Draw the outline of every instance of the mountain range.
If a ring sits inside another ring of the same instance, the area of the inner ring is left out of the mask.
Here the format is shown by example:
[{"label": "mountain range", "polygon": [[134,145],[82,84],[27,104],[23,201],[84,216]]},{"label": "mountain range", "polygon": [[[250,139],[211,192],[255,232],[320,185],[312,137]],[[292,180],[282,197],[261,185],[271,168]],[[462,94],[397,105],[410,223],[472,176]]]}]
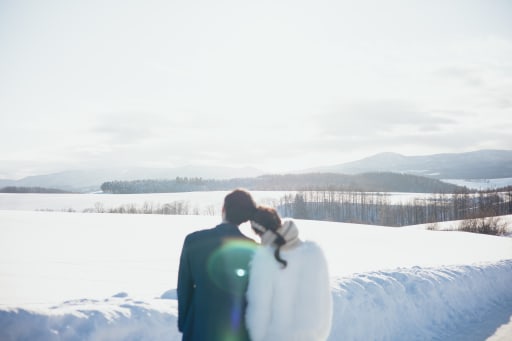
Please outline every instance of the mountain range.
[{"label": "mountain range", "polygon": [[[504,150],[481,150],[467,153],[436,154],[421,156],[406,156],[395,153],[381,153],[355,161],[327,166],[298,170],[290,173],[298,174],[311,173],[331,173],[354,174],[373,172],[389,172],[410,174],[440,179],[483,179],[512,178],[512,151]],[[239,168],[203,166],[186,166],[182,167],[159,169],[145,168],[119,169],[73,170],[56,173],[32,176],[17,180],[0,180],[0,188],[7,186],[56,188],[64,190],[86,192],[99,190],[101,184],[108,181],[119,180],[127,181],[141,179],[173,179],[177,177],[200,177],[204,179],[222,179],[255,177],[266,173],[264,171],[254,168],[243,167]]]},{"label": "mountain range", "polygon": [[368,172],[388,172],[403,173],[424,176],[440,179],[488,179],[507,178],[512,177],[512,151],[504,150],[480,150],[475,152],[436,154],[421,156],[406,156],[395,153],[381,153],[359,160],[351,162],[328,166],[307,169],[299,172],[302,173],[311,173],[309,172],[356,174]]},{"label": "mountain range", "polygon": [[173,179],[177,177],[197,177],[219,179],[225,179],[243,177],[254,177],[264,173],[260,170],[249,167],[242,167],[238,168],[232,167],[196,166],[185,166],[173,168],[140,168],[120,169],[116,168],[108,169],[72,170],[42,175],[31,176],[16,180],[0,179],[0,188],[8,186],[27,187],[39,187],[60,189],[68,191],[77,191],[82,192],[99,191],[102,183],[115,180],[122,181],[128,181],[142,179]]}]

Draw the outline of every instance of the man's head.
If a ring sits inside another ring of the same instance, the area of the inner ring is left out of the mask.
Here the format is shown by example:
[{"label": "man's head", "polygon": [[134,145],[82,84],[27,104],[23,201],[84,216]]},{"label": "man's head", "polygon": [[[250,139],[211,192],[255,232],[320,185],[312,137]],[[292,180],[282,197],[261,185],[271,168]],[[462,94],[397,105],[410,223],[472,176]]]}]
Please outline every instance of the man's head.
[{"label": "man's head", "polygon": [[225,197],[224,202],[223,210],[225,219],[230,222],[234,224],[239,225],[251,219],[256,211],[256,205],[253,199],[250,194],[246,191],[242,189],[236,189],[230,193]]}]

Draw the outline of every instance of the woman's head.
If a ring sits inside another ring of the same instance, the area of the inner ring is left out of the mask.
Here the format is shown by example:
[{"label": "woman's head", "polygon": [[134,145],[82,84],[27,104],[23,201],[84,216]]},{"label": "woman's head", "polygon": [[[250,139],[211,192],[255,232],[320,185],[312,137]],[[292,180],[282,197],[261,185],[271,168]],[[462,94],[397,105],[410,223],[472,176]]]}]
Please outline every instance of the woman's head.
[{"label": "woman's head", "polygon": [[[251,225],[253,229],[257,234],[261,235],[267,230],[276,231],[281,225],[281,220],[276,210],[270,207],[264,206],[258,206],[256,211],[251,220]],[[264,231],[260,229],[263,227]]]},{"label": "woman's head", "polygon": [[280,257],[280,249],[286,242],[283,236],[278,232],[282,225],[281,220],[276,210],[270,207],[262,206],[258,206],[256,211],[251,220],[251,225],[254,231],[262,238],[262,242],[268,241],[275,246],[275,250],[274,255],[275,259],[285,267],[287,266],[287,262]]}]

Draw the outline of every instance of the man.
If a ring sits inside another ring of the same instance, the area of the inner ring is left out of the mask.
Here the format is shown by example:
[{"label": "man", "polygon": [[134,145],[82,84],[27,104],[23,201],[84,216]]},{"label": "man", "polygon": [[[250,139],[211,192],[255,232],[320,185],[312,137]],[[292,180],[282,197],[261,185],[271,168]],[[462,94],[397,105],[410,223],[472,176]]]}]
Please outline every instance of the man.
[{"label": "man", "polygon": [[223,222],[215,227],[189,234],[185,239],[181,254],[178,278],[178,330],[183,333],[183,341],[248,341],[249,337],[245,325],[245,312],[246,304],[245,293],[247,288],[249,271],[248,266],[256,247],[256,243],[242,234],[239,229],[239,225],[249,220],[256,211],[256,206],[250,194],[244,190],[236,189],[225,197],[222,211],[223,215]]}]

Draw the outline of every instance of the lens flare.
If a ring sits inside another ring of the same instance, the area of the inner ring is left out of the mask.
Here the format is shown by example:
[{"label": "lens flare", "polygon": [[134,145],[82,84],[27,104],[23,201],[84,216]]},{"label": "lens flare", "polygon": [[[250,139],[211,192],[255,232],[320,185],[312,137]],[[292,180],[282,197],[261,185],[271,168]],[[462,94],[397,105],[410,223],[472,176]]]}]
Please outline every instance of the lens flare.
[{"label": "lens flare", "polygon": [[224,241],[221,247],[213,253],[209,260],[207,265],[208,269],[208,274],[212,280],[219,288],[237,296],[244,296],[247,285],[249,270],[249,263],[256,248],[256,244],[249,241],[238,239],[229,239]]},{"label": "lens flare", "polygon": [[223,303],[229,312],[229,316],[223,324],[222,340],[227,341],[245,339],[246,336],[242,337],[246,332],[243,327],[244,311],[246,303],[245,294],[248,285],[249,269],[249,264],[257,246],[254,242],[243,239],[225,239],[222,244],[209,258],[207,264],[207,271],[208,275],[214,284],[222,291]]},{"label": "lens flare", "polygon": [[239,277],[244,277],[246,274],[246,270],[244,269],[237,269],[236,271],[236,275]]}]

